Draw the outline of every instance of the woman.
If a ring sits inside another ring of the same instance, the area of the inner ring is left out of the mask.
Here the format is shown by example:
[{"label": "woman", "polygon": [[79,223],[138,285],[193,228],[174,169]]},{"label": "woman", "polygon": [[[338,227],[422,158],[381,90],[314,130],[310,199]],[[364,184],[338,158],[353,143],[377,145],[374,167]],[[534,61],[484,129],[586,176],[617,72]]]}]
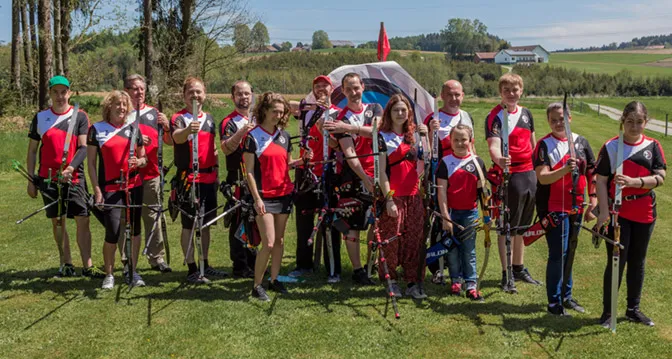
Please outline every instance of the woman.
[{"label": "woman", "polygon": [[[392,281],[392,290],[396,297],[401,297],[401,291],[396,282],[397,278],[396,267],[400,264],[404,270],[404,278],[407,283],[406,294],[418,299],[427,298],[421,285],[424,280],[424,263],[420,261],[419,252],[423,237],[424,209],[418,186],[419,178],[423,168],[422,163],[418,161],[417,143],[419,139],[415,137],[414,115],[410,103],[403,95],[394,95],[390,99],[384,111],[379,136],[379,152],[384,153],[380,158],[380,185],[385,198],[385,209],[379,223],[380,236],[384,240],[397,236],[384,247],[385,258]],[[378,265],[379,279],[384,283],[385,275],[383,265]],[[427,134],[426,125],[420,125],[419,132]]]},{"label": "woman", "polygon": [[[88,173],[94,189],[94,199],[96,204],[106,208],[104,212],[105,240],[103,249],[105,277],[102,285],[102,289],[112,289],[114,285],[113,269],[115,258],[115,251],[119,237],[121,224],[120,219],[124,205],[142,205],[142,178],[137,169],[146,166],[147,162],[141,134],[136,124],[132,121],[126,121],[126,117],[133,111],[131,99],[127,93],[120,91],[113,91],[103,99],[103,121],[93,124],[89,130],[87,144]],[[140,248],[141,220],[141,208],[130,208],[130,220],[132,231],[132,268],[136,268]],[[131,286],[145,286],[144,282],[138,273],[134,270],[127,279]],[[135,139],[135,155],[129,157],[131,137]],[[127,203],[126,189],[128,190],[130,203]],[[99,158],[101,166],[97,166]]]},{"label": "woman", "polygon": [[[616,160],[618,144],[618,136],[606,141],[599,154],[596,168],[597,180],[597,190],[599,209],[598,226],[608,224],[608,236],[613,238],[614,232],[613,225],[609,223],[610,203],[614,198],[615,183],[622,186],[622,205],[619,212],[618,221],[620,225],[620,242],[626,248],[620,250],[619,283],[626,264],[629,270],[626,277],[627,289],[627,307],[626,316],[629,320],[653,327],[654,322],[640,311],[640,301],[644,278],[646,254],[657,216],[654,188],[663,185],[666,174],[666,163],[662,147],[657,140],[647,137],[643,133],[648,120],[648,113],[644,104],[636,100],[627,104],[620,119],[623,133],[623,175],[616,175]],[[608,260],[604,276],[603,289],[603,311],[600,321],[601,325],[608,328],[615,313],[610,313],[611,291],[610,293],[612,270],[611,262],[613,246],[606,244]]]},{"label": "woman", "polygon": [[[453,221],[464,227],[471,226],[478,218],[478,212],[477,203],[479,195],[479,190],[482,186],[481,179],[481,174],[485,173],[485,166],[482,160],[470,152],[473,135],[471,127],[460,124],[451,129],[450,137],[452,153],[442,158],[436,173],[438,192],[438,202],[442,217],[442,230],[454,234]],[[448,264],[451,281],[451,295],[462,295],[462,279],[466,285],[466,296],[471,300],[480,302],[484,300],[481,294],[477,289],[476,254],[476,232],[472,230],[469,235],[460,236],[461,242],[448,250]]]},{"label": "woman", "polygon": [[[538,182],[535,200],[539,218],[551,218],[556,224],[547,227],[546,238],[548,245],[548,258],[546,270],[546,282],[548,305],[547,310],[550,314],[562,316],[567,315],[565,308],[584,313],[585,309],[578,304],[572,293],[573,281],[571,269],[580,227],[581,217],[584,212],[586,223],[595,219],[592,211],[598,204],[592,179],[596,161],[592,149],[585,138],[573,132],[572,138],[575,150],[575,158],[570,157],[569,144],[565,130],[563,104],[555,102],[547,107],[547,120],[552,132],[540,139],[534,151],[533,161]],[[590,200],[588,208],[583,211],[584,193],[587,187]],[[572,174],[575,170],[577,175],[575,189]],[[568,119],[571,124],[571,115],[568,113]]]},{"label": "woman", "polygon": [[270,290],[281,293],[288,293],[282,283],[277,280],[281,265],[284,248],[284,234],[288,217],[291,211],[294,186],[289,175],[289,169],[299,162],[306,161],[312,158],[312,151],[307,151],[303,159],[292,160],[291,155],[292,148],[289,135],[284,129],[288,122],[290,107],[287,101],[279,94],[268,92],[262,95],[253,112],[258,125],[246,135],[243,151],[243,161],[249,189],[253,196],[257,222],[262,238],[262,249],[258,252],[255,263],[254,284],[251,295],[262,301],[270,300],[261,284],[272,253]]}]

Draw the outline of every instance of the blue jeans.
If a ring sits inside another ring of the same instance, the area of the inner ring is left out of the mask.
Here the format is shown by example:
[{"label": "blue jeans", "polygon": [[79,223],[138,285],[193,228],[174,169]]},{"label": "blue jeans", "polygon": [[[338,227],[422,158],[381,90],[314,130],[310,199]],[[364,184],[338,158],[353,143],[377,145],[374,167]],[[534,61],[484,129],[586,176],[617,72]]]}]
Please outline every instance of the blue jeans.
[{"label": "blue jeans", "polygon": [[[457,282],[461,277],[465,281],[468,289],[475,289],[477,280],[476,255],[476,232],[474,231],[473,235],[463,239],[462,243],[448,252],[447,257],[449,273],[453,283]],[[471,210],[450,210],[450,215],[452,220],[465,227],[471,225],[474,221],[478,219],[478,208]],[[460,232],[454,227],[454,232],[457,236]]]},{"label": "blue jeans", "polygon": [[564,296],[561,296],[561,290],[563,279],[564,269],[567,264],[567,256],[569,243],[569,239],[574,236],[578,236],[579,229],[577,225],[569,225],[576,221],[581,222],[581,215],[576,215],[570,216],[566,213],[558,213],[559,223],[556,227],[550,229],[546,234],[546,238],[548,245],[548,258],[546,272],[546,280],[547,298],[549,304],[561,304],[561,300],[568,300],[572,298],[572,289],[573,281],[571,273],[566,281],[567,283],[564,289]]}]

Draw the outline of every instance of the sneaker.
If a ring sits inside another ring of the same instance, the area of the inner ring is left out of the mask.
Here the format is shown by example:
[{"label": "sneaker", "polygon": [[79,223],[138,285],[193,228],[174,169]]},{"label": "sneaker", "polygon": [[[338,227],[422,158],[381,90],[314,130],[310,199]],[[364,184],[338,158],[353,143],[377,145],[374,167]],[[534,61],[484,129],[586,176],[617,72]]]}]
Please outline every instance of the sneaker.
[{"label": "sneaker", "polygon": [[289,278],[290,277],[295,278],[303,277],[302,276],[310,273],[313,271],[310,269],[302,269],[298,268],[288,273]]},{"label": "sneaker", "polygon": [[105,278],[106,276],[105,272],[95,266],[92,266],[88,268],[84,268],[82,271],[82,276],[83,276],[91,278]]},{"label": "sneaker", "polygon": [[481,293],[475,289],[468,289],[466,293],[466,297],[471,300],[473,301],[480,302],[484,302],[484,299]]},{"label": "sneaker", "polygon": [[522,269],[524,270],[518,271],[513,271],[515,281],[520,281],[531,284],[536,285],[542,285],[542,282],[538,281],[531,277],[527,268]]},{"label": "sneaker", "polygon": [[258,285],[252,289],[251,296],[258,299],[259,300],[264,302],[271,301],[262,285]]},{"label": "sneaker", "polygon": [[555,305],[551,305],[547,306],[547,312],[550,314],[558,316],[565,316],[570,317],[571,315],[566,311],[564,306],[562,305],[557,304]]},{"label": "sneaker", "polygon": [[164,262],[160,262],[155,265],[152,265],[151,268],[153,270],[158,271],[162,273],[168,273],[172,272],[172,268]]},{"label": "sneaker", "polygon": [[327,283],[332,284],[339,283],[341,280],[340,274],[335,274],[332,276],[328,276]]},{"label": "sneaker", "polygon": [[571,309],[580,313],[585,313],[585,308],[580,305],[574,298],[566,299],[563,303],[564,308]]},{"label": "sneaker", "polygon": [[451,286],[451,295],[453,295],[460,296],[462,292],[462,284],[459,282],[453,282]]},{"label": "sneaker", "polygon": [[254,271],[248,268],[244,268],[246,269],[238,271],[234,270],[233,273],[233,277],[237,279],[246,278],[254,279]]},{"label": "sneaker", "polygon": [[283,294],[287,294],[288,292],[287,290],[282,283],[276,279],[276,280],[270,282],[269,285],[269,290],[279,293]]},{"label": "sneaker", "polygon": [[367,271],[362,268],[355,270],[352,276],[352,280],[357,284],[366,286],[371,285],[375,285],[375,282],[370,278],[368,276],[366,272]]},{"label": "sneaker", "polygon": [[102,289],[106,290],[110,290],[113,289],[114,285],[114,276],[111,274],[107,275],[106,275],[103,281],[102,285]]},{"label": "sneaker", "polygon": [[389,287],[386,282],[385,288],[385,292],[389,295],[391,291],[391,295],[392,294],[397,298],[401,298],[402,296],[401,290],[396,281],[391,281],[391,285]]},{"label": "sneaker", "polygon": [[611,314],[607,312],[604,312],[601,316],[599,320],[599,324],[604,328],[608,329],[610,328],[611,320]]},{"label": "sneaker", "polygon": [[136,287],[144,287],[146,284],[140,275],[136,272],[134,272],[133,275],[132,279],[131,286]]},{"label": "sneaker", "polygon": [[71,264],[67,263],[61,265],[56,275],[57,278],[69,277],[73,277],[77,275],[76,272],[75,267]]},{"label": "sneaker", "polygon": [[641,323],[647,326],[655,326],[654,322],[640,311],[639,307],[634,307],[636,308],[628,308],[626,311],[626,318],[632,322]]},{"label": "sneaker", "polygon": [[215,269],[213,267],[209,266],[207,267],[206,267],[204,271],[205,275],[213,277],[217,277],[224,278],[228,277],[229,275],[227,272]]},{"label": "sneaker", "polygon": [[502,279],[500,283],[500,287],[504,292],[514,294],[518,293],[515,284],[515,279],[509,286],[507,278],[506,271],[505,271],[503,272],[502,273]]},{"label": "sneaker", "polygon": [[427,298],[427,296],[424,292],[423,287],[419,284],[415,284],[407,288],[405,294],[415,299],[423,299]]},{"label": "sneaker", "polygon": [[210,280],[203,276],[201,276],[199,271],[197,271],[187,275],[187,282],[193,284],[209,284]]},{"label": "sneaker", "polygon": [[446,285],[445,278],[442,272],[438,271],[432,275],[431,282],[438,285]]}]

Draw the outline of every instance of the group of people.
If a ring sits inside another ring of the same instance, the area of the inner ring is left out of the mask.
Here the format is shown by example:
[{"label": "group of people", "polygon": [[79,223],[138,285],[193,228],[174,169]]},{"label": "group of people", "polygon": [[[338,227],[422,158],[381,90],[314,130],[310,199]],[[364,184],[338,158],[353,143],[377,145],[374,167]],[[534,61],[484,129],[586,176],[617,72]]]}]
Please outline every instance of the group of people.
[{"label": "group of people", "polygon": [[[291,103],[279,94],[267,92],[255,98],[250,83],[238,80],[230,90],[235,110],[219,123],[202,109],[206,96],[205,84],[198,78],[186,78],[183,87],[184,108],[169,119],[162,112],[145,104],[145,81],[141,75],[130,75],[124,82],[125,91],[111,91],[102,102],[102,121],[91,124],[85,112],[75,113],[69,104],[70,83],[60,75],[48,82],[52,107],[37,114],[31,124],[27,171],[34,173],[39,146],[39,168],[35,180],[28,183],[28,195],[36,198],[39,186],[46,205],[58,196],[67,199],[47,209],[61,255],[58,276],[76,275],[63,220],[74,217],[83,265],[82,275],[103,278],[103,289],[114,287],[114,258],[122,232],[122,214],[126,209],[133,245],[126,281],[133,286],[146,285],[135,269],[140,252],[141,218],[144,222],[148,258],[152,269],[169,273],[161,230],[155,230],[162,219],[159,141],[173,147],[176,172],[173,184],[181,214],[181,244],[188,268],[187,281],[198,285],[228,274],[209,265],[210,227],[201,224],[217,220],[218,190],[227,187],[230,212],[224,221],[229,228],[230,256],[235,277],[253,279],[252,297],[268,302],[266,289],[285,294],[287,290],[279,279],[288,217],[296,206],[296,267],[288,277],[300,277],[316,270],[322,256],[328,272],[328,283],[341,281],[341,244],[344,240],[355,285],[371,285],[375,266],[381,282],[392,280],[385,292],[397,297],[427,298],[424,288],[426,235],[434,243],[445,243],[444,238],[453,239],[439,265],[429,265],[433,283],[443,283],[443,258],[447,261],[452,294],[483,302],[477,281],[476,240],[479,201],[483,210],[501,209],[508,222],[496,224],[504,290],[515,293],[514,280],[541,286],[524,265],[525,234],[535,217],[542,219],[548,247],[546,282],[549,314],[567,315],[567,310],[584,311],[572,292],[571,263],[581,223],[597,220],[596,230],[613,239],[615,223],[609,222],[616,184],[624,190],[618,219],[621,245],[619,279],[627,263],[628,308],[626,318],[649,325],[654,323],[639,310],[647,248],[656,220],[655,188],[664,184],[666,165],[661,144],[643,133],[649,116],[642,102],[628,103],[621,118],[623,145],[623,174],[617,173],[618,136],[606,142],[596,157],[587,140],[574,132],[568,142],[570,115],[562,103],[551,103],[545,112],[551,131],[537,142],[532,112],[518,104],[524,89],[521,76],[508,72],[499,79],[500,102],[485,118],[485,132],[492,169],[475,152],[474,120],[461,107],[465,92],[457,80],[444,82],[440,96],[444,103],[437,113],[417,122],[413,104],[402,94],[393,95],[385,106],[363,102],[364,82],[356,72],[343,76],[340,87],[348,102],[341,109],[329,101],[334,87],[330,76],[316,76],[308,99]],[[104,272],[92,265],[88,214],[98,208],[105,227]],[[604,275],[603,326],[610,324],[610,288],[612,268],[608,259]],[[291,116],[298,119],[300,158],[292,158],[293,139],[286,130]],[[219,186],[219,149],[226,155],[226,178]],[[93,206],[87,204],[88,187],[84,175],[85,158],[93,192]],[[361,260],[361,232],[366,230],[367,261]],[[61,159],[66,139],[72,136],[65,164]],[[377,244],[385,251],[385,260],[376,260]],[[426,165],[430,156],[437,160],[436,169]],[[271,261],[269,285],[262,285]],[[196,228],[199,243],[191,241]],[[606,244],[609,259],[614,246]],[[220,144],[215,144],[219,124]],[[407,285],[402,295],[401,280]],[[199,264],[194,258],[198,246]]]}]

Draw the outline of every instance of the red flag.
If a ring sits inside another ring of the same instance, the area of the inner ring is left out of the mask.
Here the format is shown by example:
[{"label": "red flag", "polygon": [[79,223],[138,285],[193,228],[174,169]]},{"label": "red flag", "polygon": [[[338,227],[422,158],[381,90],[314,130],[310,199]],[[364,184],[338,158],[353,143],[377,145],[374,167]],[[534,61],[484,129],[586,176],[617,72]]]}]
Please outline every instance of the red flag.
[{"label": "red flag", "polygon": [[390,51],[390,44],[384,27],[384,23],[382,21],[380,24],[380,29],[377,48],[377,57],[379,61],[385,61]]}]

